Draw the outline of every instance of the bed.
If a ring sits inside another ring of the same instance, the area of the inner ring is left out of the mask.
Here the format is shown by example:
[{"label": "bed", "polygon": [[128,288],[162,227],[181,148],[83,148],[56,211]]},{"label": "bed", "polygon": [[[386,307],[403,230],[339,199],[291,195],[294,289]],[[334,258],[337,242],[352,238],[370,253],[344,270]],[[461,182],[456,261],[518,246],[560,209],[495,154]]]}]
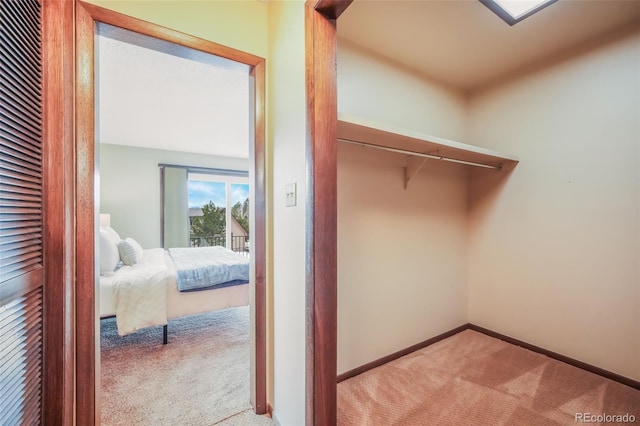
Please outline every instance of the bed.
[{"label": "bed", "polygon": [[223,247],[186,248],[165,250],[158,248],[144,250],[131,238],[122,240],[115,230],[100,227],[100,277],[99,284],[100,318],[116,317],[119,335],[126,335],[143,328],[163,325],[163,342],[167,344],[167,324],[169,319],[233,307],[249,305],[249,259]]}]

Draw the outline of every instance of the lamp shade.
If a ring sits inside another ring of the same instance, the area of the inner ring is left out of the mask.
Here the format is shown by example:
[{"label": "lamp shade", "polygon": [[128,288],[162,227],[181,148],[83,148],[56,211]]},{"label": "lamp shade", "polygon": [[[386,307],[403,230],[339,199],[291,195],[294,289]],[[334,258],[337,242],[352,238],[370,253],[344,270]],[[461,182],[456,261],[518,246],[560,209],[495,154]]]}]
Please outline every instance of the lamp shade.
[{"label": "lamp shade", "polygon": [[99,215],[100,219],[100,226],[105,227],[110,227],[110,219],[111,215],[109,214],[104,214],[102,213]]}]

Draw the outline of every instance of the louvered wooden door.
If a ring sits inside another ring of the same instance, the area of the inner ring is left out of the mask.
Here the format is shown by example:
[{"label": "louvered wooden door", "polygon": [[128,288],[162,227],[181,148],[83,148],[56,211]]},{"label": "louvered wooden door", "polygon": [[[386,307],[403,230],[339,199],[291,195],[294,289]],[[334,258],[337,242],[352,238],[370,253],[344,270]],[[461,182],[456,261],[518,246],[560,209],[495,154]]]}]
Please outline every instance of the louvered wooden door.
[{"label": "louvered wooden door", "polygon": [[40,424],[42,415],[43,349],[43,219],[42,144],[43,123],[42,116],[42,86],[41,5],[38,0],[0,0],[0,426]]}]

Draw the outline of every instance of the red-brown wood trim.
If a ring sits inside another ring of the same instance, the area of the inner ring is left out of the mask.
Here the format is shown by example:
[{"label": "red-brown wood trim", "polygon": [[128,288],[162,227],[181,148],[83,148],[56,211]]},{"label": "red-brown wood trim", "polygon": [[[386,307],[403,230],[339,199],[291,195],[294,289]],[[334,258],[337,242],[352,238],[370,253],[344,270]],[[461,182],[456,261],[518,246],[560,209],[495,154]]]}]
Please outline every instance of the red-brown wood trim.
[{"label": "red-brown wood trim", "polygon": [[306,65],[308,198],[307,235],[307,304],[306,403],[306,424],[311,425],[334,425],[337,420],[336,400],[337,390],[336,372],[337,366],[337,142],[337,80],[336,67],[337,45],[336,17],[344,11],[350,2],[324,1],[310,1],[305,2],[305,41]]},{"label": "red-brown wood trim", "polygon": [[73,85],[74,71],[74,3],[69,1],[57,1],[49,0],[43,2],[43,206],[43,253],[44,291],[43,402],[42,424],[61,425],[72,425],[74,420],[75,376],[74,370],[75,358],[75,262],[74,215],[73,208],[75,200],[74,182],[75,162]]},{"label": "red-brown wood trim", "polygon": [[586,363],[566,356],[528,343],[496,332],[473,324],[469,324],[469,329],[485,334],[485,335],[499,339],[511,344],[522,347],[576,367],[620,383],[636,389],[640,390],[640,382],[635,380]]},{"label": "red-brown wood trim", "polygon": [[265,150],[265,62],[263,58],[234,49],[77,0],[77,78],[76,87],[78,171],[76,216],[78,217],[77,234],[78,247],[91,247],[77,252],[78,296],[78,306],[77,351],[82,354],[82,360],[78,359],[77,389],[84,389],[87,395],[79,396],[77,409],[78,413],[77,424],[94,424],[98,400],[95,396],[97,391],[96,374],[99,365],[96,358],[95,308],[94,223],[95,218],[94,191],[95,151],[94,128],[94,95],[93,91],[94,67],[93,47],[95,22],[101,22],[195,49],[249,65],[255,86],[255,199],[255,235],[252,242],[256,260],[255,295],[254,299],[256,318],[255,328],[256,356],[256,384],[254,404],[254,410],[259,414],[266,413],[266,291],[265,192],[266,161]]},{"label": "red-brown wood trim", "polygon": [[76,203],[75,207],[76,227],[76,275],[77,279],[76,298],[76,335],[78,350],[76,356],[76,377],[77,403],[76,424],[96,425],[98,407],[96,397],[99,386],[97,381],[99,364],[97,360],[96,312],[95,293],[96,282],[95,261],[95,134],[94,91],[94,41],[95,25],[92,18],[82,5],[76,7],[76,81],[75,85],[76,99]]},{"label": "red-brown wood trim", "polygon": [[216,51],[215,55],[253,66],[257,65],[265,61],[263,58],[207,40],[175,30],[158,25],[91,4],[79,1],[82,6],[90,15],[94,21],[100,22],[123,28],[152,37],[172,42],[184,46],[210,53]]},{"label": "red-brown wood trim", "polygon": [[409,354],[438,342],[454,335],[471,327],[470,324],[465,324],[458,327],[408,347],[401,350],[385,356],[379,359],[370,362],[356,368],[343,373],[337,376],[337,381],[340,382],[348,379],[380,366]]},{"label": "red-brown wood trim", "polygon": [[354,0],[316,0],[315,2],[314,9],[329,19],[337,19],[349,6]]},{"label": "red-brown wood trim", "polygon": [[251,397],[256,414],[265,414],[267,410],[267,344],[266,340],[267,326],[266,299],[267,299],[266,282],[266,163],[265,136],[265,64],[264,60],[252,67],[250,74],[254,81],[255,105],[254,132],[255,136],[253,153],[254,159],[254,197],[253,204],[255,221],[252,238],[253,254],[255,261],[254,290],[255,330],[255,394]]},{"label": "red-brown wood trim", "polygon": [[273,408],[271,404],[268,404],[267,407],[267,415],[271,418],[273,418]]},{"label": "red-brown wood trim", "polygon": [[28,293],[43,286],[44,273],[42,267],[38,267],[38,268],[3,282],[0,285],[0,306],[4,305],[17,298],[25,296]]}]

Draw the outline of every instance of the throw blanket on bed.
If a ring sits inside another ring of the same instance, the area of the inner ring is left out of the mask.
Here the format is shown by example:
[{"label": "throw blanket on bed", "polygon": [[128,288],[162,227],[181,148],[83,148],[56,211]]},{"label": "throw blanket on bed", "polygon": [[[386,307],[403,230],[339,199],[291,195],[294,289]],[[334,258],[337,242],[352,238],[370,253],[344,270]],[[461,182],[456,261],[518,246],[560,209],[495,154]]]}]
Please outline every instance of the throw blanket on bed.
[{"label": "throw blanket on bed", "polygon": [[114,304],[119,335],[123,336],[145,327],[167,324],[167,282],[170,276],[164,259],[164,249],[155,249],[145,250],[143,255],[139,262],[132,266],[122,266],[117,272],[114,278]]},{"label": "throw blanket on bed", "polygon": [[218,288],[247,283],[249,282],[249,259],[221,246],[212,247],[184,248],[172,248],[168,250],[177,270],[177,289],[182,292]]}]

